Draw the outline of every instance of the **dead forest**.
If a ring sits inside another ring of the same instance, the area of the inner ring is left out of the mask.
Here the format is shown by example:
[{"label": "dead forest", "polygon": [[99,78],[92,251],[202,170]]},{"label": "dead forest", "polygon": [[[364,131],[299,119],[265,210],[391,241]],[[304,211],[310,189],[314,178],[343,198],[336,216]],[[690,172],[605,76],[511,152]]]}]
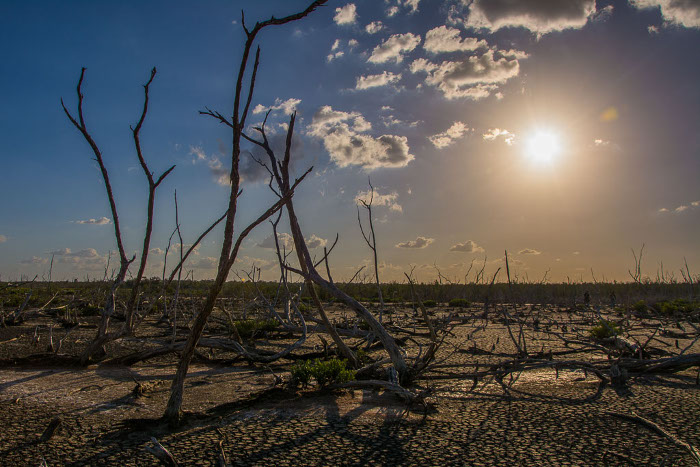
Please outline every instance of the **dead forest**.
[{"label": "dead forest", "polygon": [[[232,145],[228,209],[202,229],[198,239],[183,239],[177,210],[161,277],[146,277],[154,219],[159,213],[156,194],[175,166],[154,173],[141,146],[141,129],[148,116],[150,88],[158,85],[156,67],[151,70],[143,87],[143,105],[131,127],[134,149],[148,192],[144,222],[139,258],[128,256],[119,221],[119,195],[113,191],[101,148],[89,129],[99,123],[99,112],[84,103],[83,83],[90,78],[85,67],[80,72],[74,96],[61,101],[70,130],[79,132],[87,144],[81,149],[97,162],[112,216],[116,254],[101,280],[86,282],[53,281],[48,277],[0,283],[0,418],[5,426],[0,444],[0,463],[48,465],[93,465],[102,463],[132,465],[204,465],[453,464],[700,465],[700,276],[687,265],[678,275],[662,273],[651,279],[643,274],[643,249],[632,252],[629,282],[571,281],[567,283],[534,282],[512,275],[507,251],[501,269],[487,273],[477,260],[463,277],[447,277],[435,266],[435,282],[419,283],[410,269],[400,283],[380,282],[377,240],[381,228],[373,224],[371,196],[358,205],[358,228],[372,257],[370,268],[360,269],[350,281],[333,281],[333,252],[339,238],[318,257],[309,251],[293,196],[312,169],[292,170],[292,144],[297,114],[289,115],[284,151],[274,151],[264,125],[252,129],[248,124],[259,65],[265,55],[255,40],[267,30],[302,20],[327,2],[316,0],[300,13],[249,24],[243,15],[240,22],[246,38],[235,83],[233,109],[202,108],[201,115],[230,130]],[[256,161],[269,173],[269,187],[277,200],[247,225],[240,224],[242,144],[257,145],[268,158]],[[261,270],[236,271],[233,266],[243,242],[254,229],[273,229],[279,281],[261,281]],[[187,276],[187,259],[205,238],[221,245],[215,279],[195,281]],[[290,231],[295,246],[288,251],[278,239],[281,229]]]}]

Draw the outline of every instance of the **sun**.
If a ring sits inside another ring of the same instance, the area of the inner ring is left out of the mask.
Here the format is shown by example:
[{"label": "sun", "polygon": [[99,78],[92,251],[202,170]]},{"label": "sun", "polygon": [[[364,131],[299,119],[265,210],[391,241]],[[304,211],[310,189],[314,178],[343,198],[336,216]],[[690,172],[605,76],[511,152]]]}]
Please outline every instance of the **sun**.
[{"label": "sun", "polygon": [[534,162],[540,164],[549,164],[555,161],[562,153],[562,147],[560,138],[558,134],[551,130],[545,129],[537,129],[526,139],[525,150],[526,156]]}]

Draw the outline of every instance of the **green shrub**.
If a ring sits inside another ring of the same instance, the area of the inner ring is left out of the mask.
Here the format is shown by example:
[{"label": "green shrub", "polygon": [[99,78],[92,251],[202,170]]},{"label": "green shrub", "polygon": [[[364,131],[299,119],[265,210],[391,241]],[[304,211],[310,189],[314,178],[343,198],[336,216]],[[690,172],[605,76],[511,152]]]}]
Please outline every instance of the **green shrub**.
[{"label": "green shrub", "polygon": [[590,335],[596,339],[602,339],[612,337],[620,334],[621,332],[620,326],[616,323],[611,321],[604,320],[600,320],[598,324],[589,331]]},{"label": "green shrub", "polygon": [[645,301],[643,300],[639,300],[639,301],[633,304],[632,307],[633,310],[639,313],[646,313],[647,309],[647,305]]},{"label": "green shrub", "polygon": [[425,300],[423,301],[423,305],[428,308],[437,306],[437,302],[434,300],[428,299],[430,300]]},{"label": "green shrub", "polygon": [[470,306],[470,302],[468,300],[459,298],[456,298],[449,301],[449,306],[452,307],[468,307]]},{"label": "green shrub", "polygon": [[328,385],[342,383],[350,381],[355,378],[355,371],[346,368],[347,361],[334,358],[324,361],[318,359],[296,363],[291,367],[291,384],[296,387],[298,386],[307,387],[313,378],[320,387],[324,387]]},{"label": "green shrub", "polygon": [[655,304],[655,308],[659,311],[664,314],[691,313],[699,308],[700,308],[700,303],[696,302],[691,302],[687,300],[681,299],[677,299],[672,301],[665,301]]},{"label": "green shrub", "polygon": [[240,320],[233,322],[240,337],[247,338],[252,337],[257,332],[261,332],[270,331],[276,329],[279,325],[278,321],[274,319],[249,319],[245,320]]},{"label": "green shrub", "polygon": [[80,307],[80,314],[84,316],[98,316],[102,314],[103,308],[99,306],[92,304],[89,303],[84,305]]}]

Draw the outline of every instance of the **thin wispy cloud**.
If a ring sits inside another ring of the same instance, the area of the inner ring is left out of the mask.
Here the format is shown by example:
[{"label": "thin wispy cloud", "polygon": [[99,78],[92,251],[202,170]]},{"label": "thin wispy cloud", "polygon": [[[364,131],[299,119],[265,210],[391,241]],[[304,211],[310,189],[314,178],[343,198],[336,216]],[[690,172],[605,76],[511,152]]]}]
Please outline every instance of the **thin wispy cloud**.
[{"label": "thin wispy cloud", "polygon": [[469,130],[466,124],[459,121],[452,124],[446,131],[429,137],[429,139],[436,148],[441,149],[450,146],[457,140],[463,137]]},{"label": "thin wispy cloud", "polygon": [[92,219],[74,221],[77,224],[98,225],[104,225],[111,224],[111,219],[110,219],[106,217],[102,217],[97,219],[90,218]]},{"label": "thin wispy cloud", "polygon": [[253,110],[253,114],[258,114],[263,113],[268,111],[268,110],[273,112],[281,110],[283,115],[291,115],[296,109],[301,102],[301,99],[291,98],[284,100],[276,97],[274,105],[268,106],[264,106],[260,104],[256,105]]}]

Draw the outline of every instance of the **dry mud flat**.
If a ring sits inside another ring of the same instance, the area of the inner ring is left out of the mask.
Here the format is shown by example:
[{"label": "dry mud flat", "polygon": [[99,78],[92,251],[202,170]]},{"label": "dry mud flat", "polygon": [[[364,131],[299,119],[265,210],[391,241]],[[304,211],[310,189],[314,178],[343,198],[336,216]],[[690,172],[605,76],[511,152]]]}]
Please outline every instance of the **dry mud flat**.
[{"label": "dry mud flat", "polygon": [[[37,465],[44,460],[49,465],[155,465],[157,461],[147,450],[153,436],[174,455],[180,465],[218,465],[222,452],[230,465],[696,465],[691,457],[670,439],[634,421],[622,419],[609,413],[637,414],[657,424],[680,440],[700,447],[700,387],[696,383],[696,369],[666,376],[633,376],[624,390],[600,385],[598,379],[581,371],[538,370],[522,374],[507,394],[493,380],[483,379],[475,388],[471,379],[444,378],[438,369],[419,385],[433,387],[427,418],[419,407],[405,415],[405,404],[393,395],[367,390],[325,392],[289,390],[276,385],[273,373],[288,376],[289,361],[266,367],[245,365],[194,365],[187,380],[184,409],[193,413],[182,427],[173,431],[157,421],[166,404],[174,363],[163,359],[127,367],[100,365],[83,369],[36,364],[0,368],[0,465]],[[480,352],[447,351],[443,365],[451,371],[479,360],[483,366],[498,356],[483,349],[508,347],[506,327],[494,322],[472,342]],[[57,416],[61,424],[47,441],[46,430]],[[455,329],[454,341],[461,341],[470,329],[466,326]],[[304,350],[313,352],[319,343],[310,338]],[[143,395],[134,394],[135,383],[140,381]]]}]

